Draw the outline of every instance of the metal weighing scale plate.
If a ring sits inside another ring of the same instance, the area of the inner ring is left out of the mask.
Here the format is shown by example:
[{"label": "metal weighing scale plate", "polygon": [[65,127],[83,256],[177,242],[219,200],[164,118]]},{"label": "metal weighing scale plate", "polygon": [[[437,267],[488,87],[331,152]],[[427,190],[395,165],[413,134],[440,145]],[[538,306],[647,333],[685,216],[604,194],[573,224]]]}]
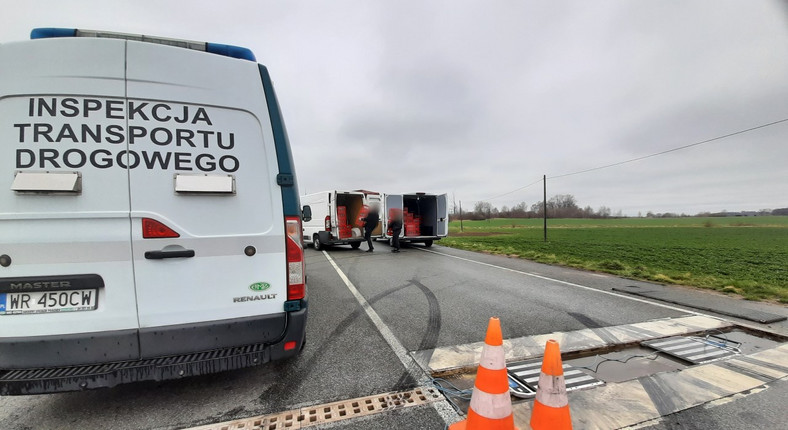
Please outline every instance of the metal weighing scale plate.
[{"label": "metal weighing scale plate", "polygon": [[[540,357],[539,359],[507,364],[507,370],[510,376],[510,387],[512,378],[520,382],[535,392],[538,387],[538,382],[541,370],[542,360]],[[563,363],[563,370],[566,389],[568,391],[591,387],[604,384],[604,382],[593,377],[570,365]]]},{"label": "metal weighing scale plate", "polygon": [[[737,350],[728,346],[724,340],[717,341],[718,337],[712,340],[693,336],[684,337],[680,336],[666,338],[650,340],[641,342],[641,345],[648,347],[693,364],[702,364],[726,358],[738,354]],[[735,342],[730,342],[733,344],[739,345]]]}]

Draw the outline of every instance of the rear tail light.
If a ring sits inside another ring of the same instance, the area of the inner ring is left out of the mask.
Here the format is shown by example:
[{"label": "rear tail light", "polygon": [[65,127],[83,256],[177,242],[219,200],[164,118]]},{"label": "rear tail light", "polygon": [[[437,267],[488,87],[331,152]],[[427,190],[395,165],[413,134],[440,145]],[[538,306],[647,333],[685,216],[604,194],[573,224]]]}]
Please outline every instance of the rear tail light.
[{"label": "rear tail light", "polygon": [[326,232],[327,231],[331,231],[331,220],[330,215],[327,215],[325,218],[325,223],[324,223]]},{"label": "rear tail light", "polygon": [[142,226],[143,238],[176,238],[180,237],[179,233],[162,223],[156,220],[148,218],[142,218]]},{"label": "rear tail light", "polygon": [[304,279],[305,275],[304,256],[302,244],[302,227],[300,217],[286,217],[285,225],[286,229],[286,251],[288,282],[287,291],[287,300],[296,300],[304,298],[306,291]]}]

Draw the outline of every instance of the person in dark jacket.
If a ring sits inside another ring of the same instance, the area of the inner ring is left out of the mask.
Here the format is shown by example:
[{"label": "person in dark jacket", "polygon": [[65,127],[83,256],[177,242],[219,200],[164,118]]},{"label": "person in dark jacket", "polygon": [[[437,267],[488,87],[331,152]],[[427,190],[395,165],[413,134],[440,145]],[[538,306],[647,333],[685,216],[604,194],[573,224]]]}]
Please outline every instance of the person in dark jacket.
[{"label": "person in dark jacket", "polygon": [[367,215],[364,219],[364,228],[365,230],[364,237],[367,242],[368,246],[368,250],[365,252],[373,252],[374,249],[371,238],[372,231],[377,227],[380,219],[377,205],[371,205],[369,211]]},{"label": "person in dark jacket", "polygon": [[388,226],[392,231],[392,245],[393,247],[392,252],[396,253],[400,253],[400,246],[399,239],[402,228],[402,218],[400,213],[396,213],[393,217]]}]

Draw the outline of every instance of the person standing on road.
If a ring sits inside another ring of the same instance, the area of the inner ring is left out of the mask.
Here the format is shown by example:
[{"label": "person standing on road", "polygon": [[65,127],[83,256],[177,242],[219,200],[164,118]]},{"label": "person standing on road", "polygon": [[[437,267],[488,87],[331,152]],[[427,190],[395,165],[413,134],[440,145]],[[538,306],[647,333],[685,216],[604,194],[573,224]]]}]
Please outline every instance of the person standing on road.
[{"label": "person standing on road", "polygon": [[392,245],[394,249],[391,249],[393,253],[400,253],[400,246],[399,239],[402,228],[402,218],[401,213],[397,212],[393,216],[391,220],[387,226],[392,230]]},{"label": "person standing on road", "polygon": [[374,249],[371,238],[372,231],[378,226],[380,218],[378,212],[378,206],[374,204],[370,206],[369,211],[367,215],[364,219],[364,228],[365,230],[364,237],[367,242],[368,246],[368,250],[365,252],[373,252]]}]

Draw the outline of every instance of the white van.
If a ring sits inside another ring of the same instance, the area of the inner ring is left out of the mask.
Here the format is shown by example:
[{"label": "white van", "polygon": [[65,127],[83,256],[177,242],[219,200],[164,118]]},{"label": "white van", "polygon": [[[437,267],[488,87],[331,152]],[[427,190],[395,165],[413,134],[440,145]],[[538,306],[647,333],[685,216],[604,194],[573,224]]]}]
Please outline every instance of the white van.
[{"label": "white van", "polygon": [[[363,224],[361,220],[365,215],[366,208],[375,205],[382,207],[380,193],[364,190],[343,191],[339,190],[332,190],[305,195],[301,197],[302,203],[311,208],[311,221],[304,222],[303,229],[304,243],[313,245],[315,249],[319,250],[326,246],[341,245],[349,245],[356,250],[364,240],[364,233]],[[381,221],[371,234],[373,238],[383,238],[382,223],[383,215],[381,214]]]},{"label": "white van", "polygon": [[[433,242],[448,235],[448,205],[447,194],[433,194],[419,192],[406,194],[385,194],[383,215],[387,226],[392,210],[401,212],[403,217],[403,226],[400,236],[402,242],[422,243],[427,247],[432,246]],[[384,232],[383,238],[391,241],[391,234],[387,228]]]},{"label": "white van", "polygon": [[240,368],[296,355],[304,344],[307,308],[301,222],[310,215],[300,205],[289,143],[269,74],[248,49],[226,45],[101,32],[51,28],[33,30],[30,41],[0,44],[0,282],[0,395],[30,394],[107,387],[131,381],[168,379]]}]

